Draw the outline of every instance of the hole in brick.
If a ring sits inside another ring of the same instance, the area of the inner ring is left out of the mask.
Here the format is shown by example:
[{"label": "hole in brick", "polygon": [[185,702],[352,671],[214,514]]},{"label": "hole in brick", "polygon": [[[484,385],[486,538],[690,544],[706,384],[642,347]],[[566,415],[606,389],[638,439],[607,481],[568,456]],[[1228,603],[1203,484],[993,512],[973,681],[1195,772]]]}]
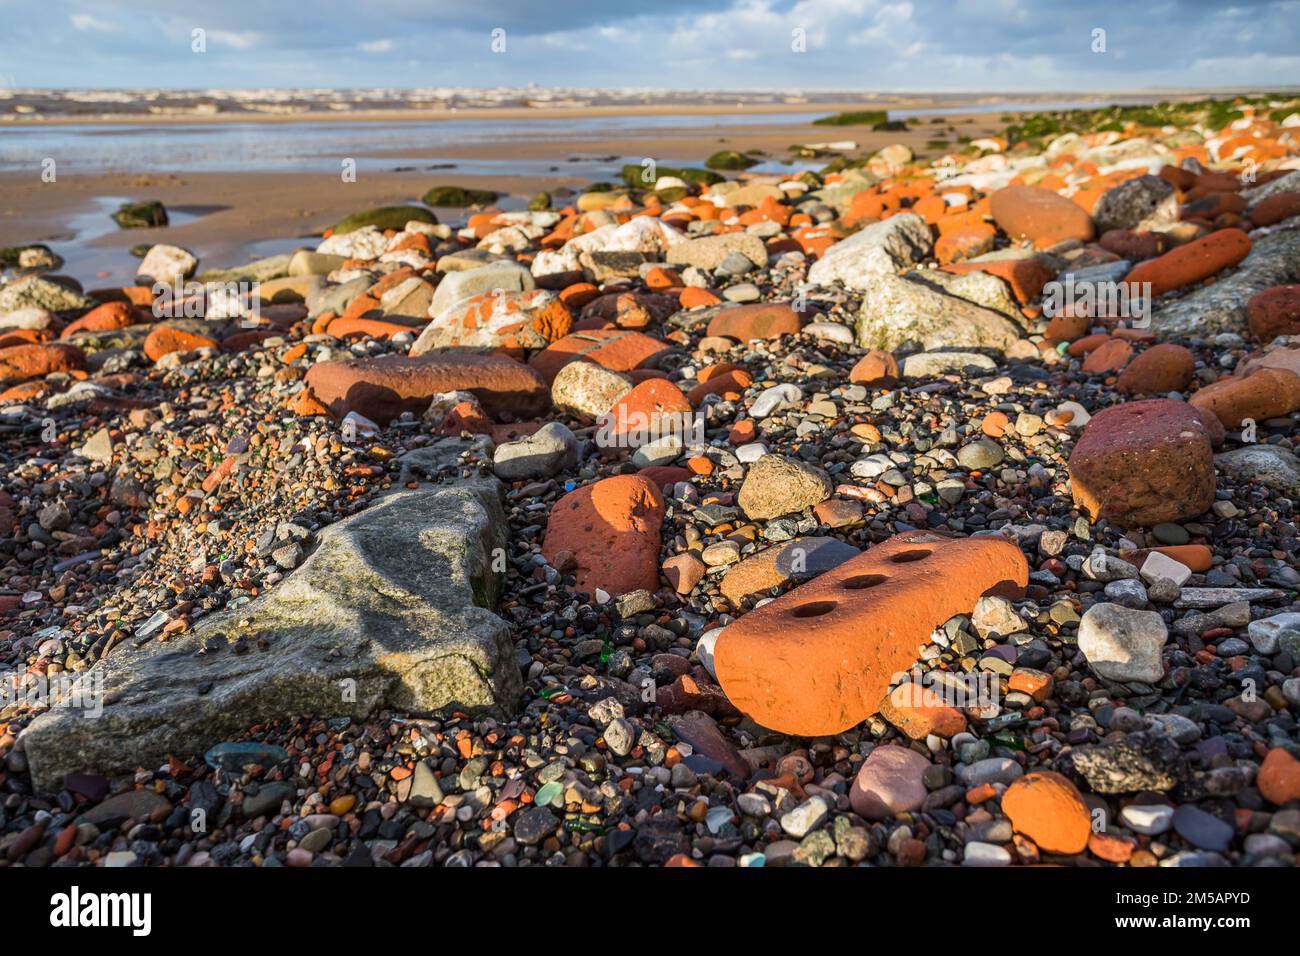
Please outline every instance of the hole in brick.
[{"label": "hole in brick", "polygon": [[879,574],[866,574],[849,578],[842,582],[841,587],[848,590],[858,590],[873,587],[882,583],[888,580],[887,576]]},{"label": "hole in brick", "polygon": [[797,608],[792,612],[794,617],[801,618],[806,618],[820,616],[829,613],[837,606],[837,602],[831,601],[820,601],[808,603]]},{"label": "hole in brick", "polygon": [[908,551],[897,554],[889,558],[890,563],[908,563],[918,561],[930,555],[931,551],[928,549],[920,549],[918,550]]}]

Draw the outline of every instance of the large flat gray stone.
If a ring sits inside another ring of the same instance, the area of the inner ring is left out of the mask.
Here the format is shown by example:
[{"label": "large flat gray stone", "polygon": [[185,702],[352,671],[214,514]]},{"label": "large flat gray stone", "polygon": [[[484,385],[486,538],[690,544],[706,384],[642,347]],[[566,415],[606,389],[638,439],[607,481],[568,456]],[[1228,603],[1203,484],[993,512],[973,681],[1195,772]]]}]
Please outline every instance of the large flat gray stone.
[{"label": "large flat gray stone", "polygon": [[1300,229],[1289,228],[1254,238],[1252,251],[1231,275],[1195,291],[1155,312],[1152,317],[1152,327],[1158,334],[1209,336],[1225,332],[1245,333],[1247,325],[1246,303],[1256,294],[1273,286],[1293,283],[1300,279]]},{"label": "large flat gray stone", "polygon": [[1022,330],[1003,314],[938,290],[925,283],[890,274],[878,274],[864,278],[859,287],[863,290],[862,305],[856,321],[856,342],[863,347],[895,350],[907,343],[917,342],[926,350],[951,349],[988,349],[1002,352],[1020,340]]},{"label": "large flat gray stone", "polygon": [[[24,732],[25,749],[37,787],[50,791],[60,789],[64,774],[74,771],[110,773],[158,765],[170,755],[194,755],[258,722],[306,716],[365,718],[388,709],[411,714],[448,708],[504,713],[514,709],[522,684],[508,625],[492,612],[501,586],[492,558],[508,537],[499,481],[489,477],[462,484],[395,493],[320,532],[318,548],[279,587],[246,605],[199,621],[193,630],[166,643],[129,638],[89,673],[102,674],[103,712],[57,708],[36,719]],[[239,654],[233,644],[242,638],[246,651]]]},{"label": "large flat gray stone", "polygon": [[921,217],[912,213],[903,213],[866,227],[829,247],[809,269],[808,282],[815,286],[829,286],[838,281],[850,289],[865,290],[871,277],[881,274],[892,274],[915,264],[930,254],[932,243],[929,228]]}]

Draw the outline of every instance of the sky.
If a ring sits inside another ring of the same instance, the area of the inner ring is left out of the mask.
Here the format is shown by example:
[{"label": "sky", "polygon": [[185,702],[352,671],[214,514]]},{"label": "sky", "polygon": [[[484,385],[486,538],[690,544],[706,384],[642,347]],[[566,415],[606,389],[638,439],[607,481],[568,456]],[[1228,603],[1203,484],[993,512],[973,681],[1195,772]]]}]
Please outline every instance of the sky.
[{"label": "sky", "polygon": [[[1300,84],[1300,0],[1250,0],[1234,3],[1173,0],[587,0],[208,0],[0,0],[0,88],[204,88],[567,87],[820,91],[1110,91],[1164,88],[1266,88]],[[202,30],[206,50],[194,51],[196,30]]]}]

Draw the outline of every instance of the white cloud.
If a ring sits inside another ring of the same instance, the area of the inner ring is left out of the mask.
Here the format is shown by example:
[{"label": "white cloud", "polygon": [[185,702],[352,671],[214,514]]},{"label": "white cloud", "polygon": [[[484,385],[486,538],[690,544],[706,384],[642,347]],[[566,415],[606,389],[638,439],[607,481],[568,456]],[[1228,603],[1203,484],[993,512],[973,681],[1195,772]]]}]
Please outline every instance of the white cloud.
[{"label": "white cloud", "polygon": [[395,43],[389,39],[380,39],[382,40],[366,41],[359,43],[357,48],[363,52],[375,54],[391,52],[395,47]]},{"label": "white cloud", "polygon": [[101,20],[91,15],[79,13],[71,15],[70,20],[74,29],[83,32],[114,32],[118,29],[114,24]]},{"label": "white cloud", "polygon": [[208,35],[218,43],[242,50],[251,48],[263,44],[267,38],[265,34],[254,31],[241,31],[211,30]]}]

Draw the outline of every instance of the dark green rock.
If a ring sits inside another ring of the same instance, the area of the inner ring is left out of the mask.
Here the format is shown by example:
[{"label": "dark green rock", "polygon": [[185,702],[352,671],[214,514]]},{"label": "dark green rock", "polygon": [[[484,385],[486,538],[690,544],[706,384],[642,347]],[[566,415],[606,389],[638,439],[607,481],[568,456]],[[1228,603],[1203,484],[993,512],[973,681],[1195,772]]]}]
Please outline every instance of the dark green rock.
[{"label": "dark green rock", "polygon": [[724,150],[713,153],[705,162],[706,168],[718,170],[742,170],[757,164],[756,160],[734,150]]},{"label": "dark green rock", "polygon": [[111,216],[120,228],[149,228],[167,226],[169,221],[165,206],[159,201],[153,201],[133,202],[124,204]]},{"label": "dark green rock", "polygon": [[44,253],[48,260],[53,263],[49,268],[58,268],[63,262],[62,258],[57,255],[46,245],[38,243],[0,248],[0,263],[10,268],[19,268],[20,264],[19,260],[22,253],[29,250],[39,250]]},{"label": "dark green rock", "polygon": [[428,210],[414,206],[387,206],[359,212],[344,218],[332,227],[332,233],[336,235],[349,233],[370,226],[383,230],[392,229],[401,231],[407,222],[413,220],[431,224],[437,224],[437,217]]},{"label": "dark green rock", "polygon": [[445,208],[461,208],[478,205],[489,205],[497,199],[498,193],[487,190],[477,190],[451,185],[435,186],[425,194],[422,201],[429,206]]},{"label": "dark green rock", "polygon": [[[654,168],[655,179],[666,177],[675,177],[689,183],[704,185],[711,185],[724,181],[724,177],[708,169],[667,167],[661,165]],[[631,187],[644,189],[653,186],[653,182],[646,182],[643,176],[648,170],[640,164],[627,164],[622,167],[622,177],[625,184]]]}]

